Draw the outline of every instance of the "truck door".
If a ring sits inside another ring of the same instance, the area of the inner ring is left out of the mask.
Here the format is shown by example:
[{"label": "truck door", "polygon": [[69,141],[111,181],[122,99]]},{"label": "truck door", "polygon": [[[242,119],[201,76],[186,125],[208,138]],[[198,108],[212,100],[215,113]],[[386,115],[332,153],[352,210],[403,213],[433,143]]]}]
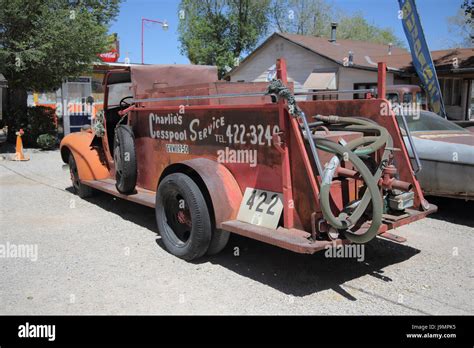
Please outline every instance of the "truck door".
[{"label": "truck door", "polygon": [[105,134],[102,140],[104,149],[109,163],[113,163],[113,147],[115,128],[122,117],[118,112],[125,108],[124,104],[120,102],[126,98],[132,97],[130,74],[129,70],[118,70],[116,71],[111,71],[107,73],[104,79],[105,90],[104,93],[104,122]]}]

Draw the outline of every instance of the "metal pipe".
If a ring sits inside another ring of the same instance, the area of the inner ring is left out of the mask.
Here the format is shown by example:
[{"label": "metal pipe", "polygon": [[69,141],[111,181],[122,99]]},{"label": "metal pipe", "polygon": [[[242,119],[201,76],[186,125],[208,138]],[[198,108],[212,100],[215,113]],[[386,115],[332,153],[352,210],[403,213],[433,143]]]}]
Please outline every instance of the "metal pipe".
[{"label": "metal pipe", "polygon": [[[165,101],[188,100],[195,100],[212,99],[221,98],[244,97],[250,97],[273,96],[277,96],[274,94],[269,94],[265,92],[250,92],[248,93],[220,94],[216,95],[192,96],[178,96],[174,97],[152,98],[138,99],[134,99],[131,101],[136,103],[141,102],[158,102]],[[362,89],[358,90],[349,90],[335,91],[331,91],[331,93],[372,93],[376,90],[372,89]],[[310,95],[327,94],[327,92],[298,92],[294,95]]]},{"label": "metal pipe", "polygon": [[154,98],[138,99],[134,99],[131,101],[135,103],[142,102],[157,102],[166,101],[189,100],[194,100],[213,99],[224,98],[243,97],[247,97],[276,96],[273,94],[268,94],[264,92],[251,92],[249,93],[244,93],[222,94],[215,95],[195,96],[180,96],[172,97]]},{"label": "metal pipe", "polygon": [[416,174],[420,172],[422,168],[422,165],[415,147],[411,134],[410,130],[409,130],[407,122],[404,114],[401,111],[400,115],[405,128],[409,144],[410,144],[413,154],[417,167],[413,172]]},{"label": "metal pipe", "polygon": [[333,43],[336,42],[336,37],[337,23],[335,22],[331,22],[331,37],[329,41]]},{"label": "metal pipe", "polygon": [[306,118],[306,116],[302,110],[300,116],[303,122],[304,129],[306,133],[307,138],[310,145],[311,150],[318,172],[319,176],[322,177],[323,173],[323,168],[320,162],[320,161],[312,134]]},{"label": "metal pipe", "polygon": [[168,25],[166,19],[165,21],[142,18],[141,23],[142,21],[141,32],[141,63],[144,64],[144,25],[145,21],[147,21],[153,23],[161,24],[163,29],[166,30],[168,29]]},{"label": "metal pipe", "polygon": [[339,176],[356,179],[360,178],[360,174],[356,171],[343,167],[338,167],[336,173]]},{"label": "metal pipe", "polygon": [[397,179],[393,179],[391,183],[392,188],[408,192],[409,191],[413,188],[413,185],[411,183],[403,181]]},{"label": "metal pipe", "polygon": [[353,93],[351,94],[358,93],[371,93],[375,94],[376,93],[376,89],[356,89],[358,90],[352,89],[354,90],[334,90],[310,92],[311,91],[302,91],[294,92],[295,97],[296,96],[301,95],[321,95],[334,94],[338,94]]},{"label": "metal pipe", "polygon": [[141,26],[141,63],[144,64],[144,20],[142,17]]}]

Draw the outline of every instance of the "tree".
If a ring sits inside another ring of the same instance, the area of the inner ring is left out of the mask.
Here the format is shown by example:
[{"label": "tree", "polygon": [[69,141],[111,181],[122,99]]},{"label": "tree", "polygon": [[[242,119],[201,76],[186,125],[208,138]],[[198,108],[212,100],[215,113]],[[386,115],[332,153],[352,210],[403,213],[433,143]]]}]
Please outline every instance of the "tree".
[{"label": "tree", "polygon": [[472,1],[469,5],[469,1],[465,0],[456,14],[456,15],[447,18],[449,32],[452,34],[449,45],[453,47],[473,47],[474,32],[473,29],[472,18],[474,9],[474,5],[472,5]]},{"label": "tree", "polygon": [[186,55],[193,64],[218,65],[220,77],[231,68],[238,64],[239,59],[243,53],[248,53],[257,45],[258,41],[267,31],[268,21],[267,17],[269,0],[204,0],[200,1],[190,0],[181,0],[178,15],[180,19],[178,29],[181,52]]},{"label": "tree", "polygon": [[269,16],[274,27],[280,32],[293,33],[302,35],[325,36],[328,34],[332,15],[331,7],[323,0],[274,0],[270,9]]},{"label": "tree", "polygon": [[273,25],[278,31],[303,35],[311,35],[319,37],[330,37],[330,23],[334,21],[339,23],[337,31],[337,38],[359,40],[384,44],[392,43],[397,46],[404,46],[404,42],[395,35],[391,29],[380,28],[374,25],[369,24],[361,14],[357,14],[349,16],[345,15],[341,15],[341,11],[331,6],[324,0],[273,0],[269,15]]},{"label": "tree", "polygon": [[[87,71],[93,61],[97,61],[97,55],[107,49],[107,25],[117,14],[120,0],[0,0],[0,71],[8,81],[8,95],[7,124],[12,124],[12,118],[24,116],[26,112],[27,102],[27,90],[48,91],[59,88],[64,78],[70,76],[76,76]],[[10,129],[9,135],[14,135],[16,129]]]},{"label": "tree", "polygon": [[467,24],[471,24],[472,22],[473,17],[474,13],[474,2],[471,0],[464,0],[463,4],[461,6],[462,9],[464,10],[466,22]]}]

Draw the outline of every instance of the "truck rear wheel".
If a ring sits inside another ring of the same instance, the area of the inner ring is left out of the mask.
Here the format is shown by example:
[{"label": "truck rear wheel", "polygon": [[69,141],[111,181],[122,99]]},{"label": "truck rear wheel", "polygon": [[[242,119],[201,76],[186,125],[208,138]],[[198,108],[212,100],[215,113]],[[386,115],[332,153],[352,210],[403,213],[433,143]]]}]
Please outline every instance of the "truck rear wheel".
[{"label": "truck rear wheel", "polygon": [[213,255],[217,254],[223,250],[227,244],[230,236],[230,233],[221,229],[216,229],[213,231],[211,241],[208,249],[206,253],[208,255]]},{"label": "truck rear wheel", "polygon": [[204,255],[209,247],[212,235],[212,228],[211,219],[205,199],[199,188],[193,180],[187,175],[180,173],[176,173],[166,176],[159,185],[156,196],[156,205],[155,209],[158,228],[164,245],[169,252],[174,255],[185,260],[192,260]]},{"label": "truck rear wheel", "polygon": [[129,194],[134,192],[137,179],[137,168],[135,146],[133,132],[130,126],[125,125],[121,125],[116,128],[114,138],[114,159],[116,175],[116,187],[119,192],[123,194]]},{"label": "truck rear wheel", "polygon": [[89,197],[93,195],[93,188],[92,188],[81,183],[80,180],[76,163],[74,157],[72,153],[70,153],[69,156],[69,160],[68,160],[71,178],[72,183],[74,192],[76,194],[81,198],[85,198]]}]

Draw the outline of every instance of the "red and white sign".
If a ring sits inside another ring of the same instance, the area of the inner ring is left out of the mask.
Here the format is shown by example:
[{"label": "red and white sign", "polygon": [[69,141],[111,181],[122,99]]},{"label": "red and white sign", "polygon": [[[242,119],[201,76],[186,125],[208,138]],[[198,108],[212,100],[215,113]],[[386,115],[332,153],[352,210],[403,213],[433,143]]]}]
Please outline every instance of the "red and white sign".
[{"label": "red and white sign", "polygon": [[110,51],[105,53],[99,54],[100,59],[104,62],[117,62],[119,57],[119,55],[118,51],[114,48],[113,47]]}]

